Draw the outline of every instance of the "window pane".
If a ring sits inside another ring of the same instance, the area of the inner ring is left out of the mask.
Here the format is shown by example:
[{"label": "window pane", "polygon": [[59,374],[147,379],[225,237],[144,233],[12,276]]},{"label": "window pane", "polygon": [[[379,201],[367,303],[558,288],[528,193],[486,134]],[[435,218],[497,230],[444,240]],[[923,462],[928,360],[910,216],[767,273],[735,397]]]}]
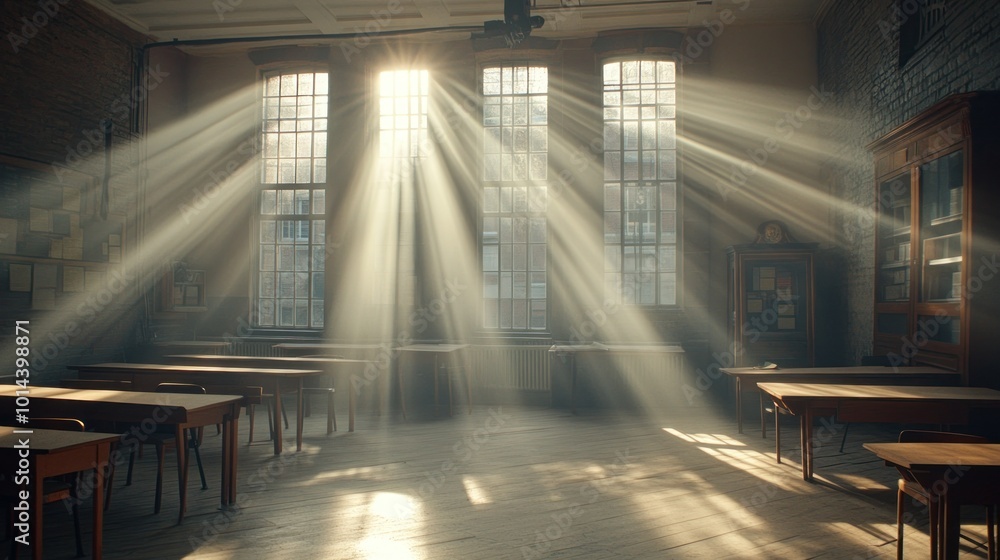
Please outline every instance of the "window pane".
[{"label": "window pane", "polygon": [[[262,190],[260,214],[284,217],[318,215],[325,215],[326,147],[326,120],[328,99],[328,75],[323,72],[279,73],[265,76],[262,109],[262,177],[264,182],[278,187]],[[257,304],[260,325],[322,328],[323,271],[325,267],[325,224],[324,220],[279,220],[260,220],[259,269],[263,271],[277,270],[268,276],[262,272],[258,279],[260,299]],[[265,292],[275,299],[264,299]]]},{"label": "window pane", "polygon": [[624,60],[604,64],[604,161],[605,283],[606,297],[612,300],[641,305],[676,305],[676,282],[678,230],[676,179],[677,175],[675,104],[675,70],[673,61]]},{"label": "window pane", "polygon": [[483,109],[483,192],[481,246],[483,258],[483,327],[488,328],[511,329],[544,329],[546,325],[546,253],[548,192],[545,185],[540,183],[548,178],[548,71],[546,67],[526,66],[498,66],[482,69]]}]

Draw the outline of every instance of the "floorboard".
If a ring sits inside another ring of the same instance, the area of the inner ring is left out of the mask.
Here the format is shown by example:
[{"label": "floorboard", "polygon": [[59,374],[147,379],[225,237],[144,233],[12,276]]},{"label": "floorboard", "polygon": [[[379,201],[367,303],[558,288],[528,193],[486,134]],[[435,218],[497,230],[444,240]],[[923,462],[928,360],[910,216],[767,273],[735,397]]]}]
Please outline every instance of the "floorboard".
[{"label": "floorboard", "polygon": [[[518,559],[693,558],[870,559],[895,557],[895,473],[860,446],[864,441],[893,441],[901,425],[851,425],[843,454],[839,450],[843,426],[832,426],[830,438],[816,455],[816,483],[801,480],[796,418],[783,419],[783,465],[774,462],[773,433],[766,440],[752,430],[739,435],[730,412],[688,407],[651,416],[589,409],[578,415],[546,407],[479,405],[471,415],[436,417],[426,411],[410,420],[359,413],[357,432],[325,435],[325,412],[318,406],[307,420],[303,452],[273,456],[262,411],[258,411],[257,442],[247,446],[247,419],[241,419],[238,508],[228,512],[218,510],[219,436],[207,430],[203,450],[210,490],[199,490],[194,468],[187,518],[176,525],[177,493],[175,471],[168,468],[162,513],[152,514],[155,457],[150,448],[138,462],[134,484],[124,487],[124,469],[116,480],[112,506],[105,520],[105,558],[222,560],[252,558],[394,559]],[[46,508],[46,558],[73,558],[71,518],[60,503]],[[911,522],[906,528],[906,558],[929,558],[925,512],[911,505]],[[986,540],[982,513],[968,509],[963,532],[976,541]],[[985,558],[985,551],[965,541],[962,558]],[[89,502],[83,505],[83,525],[89,541]]]}]

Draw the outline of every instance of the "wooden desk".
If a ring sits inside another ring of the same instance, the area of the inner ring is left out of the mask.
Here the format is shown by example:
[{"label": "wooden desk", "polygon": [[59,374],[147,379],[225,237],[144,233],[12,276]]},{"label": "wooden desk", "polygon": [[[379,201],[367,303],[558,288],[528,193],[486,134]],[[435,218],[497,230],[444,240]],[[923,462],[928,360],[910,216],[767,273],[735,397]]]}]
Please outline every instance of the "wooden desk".
[{"label": "wooden desk", "polygon": [[[12,469],[6,475],[11,476],[20,458],[19,441],[27,439],[30,450],[28,455],[30,478],[30,486],[17,486],[30,492],[30,514],[29,529],[34,559],[43,558],[43,487],[45,478],[95,469],[93,500],[93,518],[92,559],[99,560],[102,556],[104,478],[102,470],[109,464],[110,443],[119,439],[121,435],[86,432],[19,428],[0,426],[0,463]],[[31,433],[15,433],[15,431],[31,431]]]},{"label": "wooden desk", "polygon": [[[433,354],[434,366],[433,374],[435,407],[438,406],[439,393],[438,372],[441,357],[443,356],[456,362],[455,354],[459,353],[468,348],[469,344],[419,343],[395,348],[398,353],[429,353]],[[401,408],[404,419],[406,418],[406,413],[404,383],[402,368],[402,362],[400,358],[397,362],[397,370],[399,382],[400,400]],[[467,366],[462,368],[465,373],[465,381],[467,392],[467,404],[470,415],[472,409],[470,373]],[[452,412],[453,395],[450,374],[449,377],[449,411]]]},{"label": "wooden desk", "polygon": [[571,380],[570,406],[572,415],[577,413],[575,402],[577,387],[577,355],[590,353],[605,354],[666,353],[684,353],[683,347],[673,345],[641,344],[605,344],[595,342],[586,344],[554,345],[550,347],[549,352],[558,356],[566,357],[570,360]]},{"label": "wooden desk", "polygon": [[[847,366],[841,367],[761,369],[749,367],[743,368],[720,368],[720,371],[734,378],[736,385],[736,415],[739,434],[743,432],[743,415],[742,398],[744,383],[755,389],[758,383],[769,382],[863,384],[942,386],[957,386],[961,380],[961,373],[929,366]],[[765,398],[763,393],[759,391],[761,427],[762,437],[766,437]]]},{"label": "wooden desk", "polygon": [[[222,424],[222,442],[223,446],[220,493],[222,507],[235,504],[237,472],[237,443],[238,419],[242,397],[229,395],[180,394],[133,391],[86,390],[64,388],[33,386],[30,390],[30,414],[37,417],[67,417],[142,425],[150,424],[175,425],[177,441],[184,441],[184,429]],[[187,501],[187,469],[183,468],[187,451],[185,445],[177,445],[177,458],[180,504],[179,522],[183,520]],[[14,385],[0,385],[0,415],[15,409],[16,393],[21,387]],[[124,440],[128,436],[118,436]]]},{"label": "wooden desk", "polygon": [[962,425],[968,423],[970,410],[975,408],[1000,407],[1000,391],[975,387],[944,387],[791,383],[758,383],[759,389],[770,395],[776,407],[780,407],[795,415],[800,416],[803,478],[811,482],[813,475],[813,420],[820,415],[835,415],[841,422],[870,422],[948,424]]},{"label": "wooden desk", "polygon": [[[341,366],[363,367],[371,362],[367,360],[327,357],[308,357],[290,356],[268,357],[222,355],[180,354],[163,356],[168,360],[176,361],[180,364],[259,368],[283,368],[321,370],[331,375],[346,374],[345,370]],[[353,432],[355,428],[355,391],[348,378],[348,382],[341,385],[347,388],[349,403],[349,431]]]},{"label": "wooden desk", "polygon": [[864,446],[889,464],[909,471],[923,487],[931,490],[933,500],[939,508],[943,534],[939,541],[941,548],[938,556],[947,560],[957,560],[959,548],[960,507],[963,503],[990,504],[1000,503],[1000,444],[918,443],[865,443]]},{"label": "wooden desk", "polygon": [[[281,385],[290,382],[298,392],[296,433],[297,451],[301,451],[302,446],[303,424],[302,390],[304,378],[324,374],[321,370],[271,368],[174,365],[164,364],[112,363],[73,365],[67,367],[76,371],[81,379],[118,379],[131,381],[135,390],[154,391],[160,383],[169,382],[195,383],[201,385],[235,385],[260,386],[275,396],[274,418],[282,419]],[[275,420],[274,454],[279,455],[282,451],[282,423]]]}]

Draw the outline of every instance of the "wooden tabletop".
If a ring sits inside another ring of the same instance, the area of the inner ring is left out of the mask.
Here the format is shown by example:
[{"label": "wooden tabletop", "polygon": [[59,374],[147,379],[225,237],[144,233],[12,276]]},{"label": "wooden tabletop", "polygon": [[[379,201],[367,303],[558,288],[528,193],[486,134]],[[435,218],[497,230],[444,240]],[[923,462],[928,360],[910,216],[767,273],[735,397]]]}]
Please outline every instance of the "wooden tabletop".
[{"label": "wooden tabletop", "polygon": [[610,352],[617,352],[626,353],[630,352],[641,353],[662,353],[685,352],[681,346],[673,345],[651,344],[605,344],[597,342],[582,344],[554,345],[550,347],[549,351],[555,353]]},{"label": "wooden tabletop", "polygon": [[[121,439],[121,434],[113,434],[93,432],[83,432],[63,430],[41,429],[26,427],[20,427],[0,426],[0,449],[12,449],[25,439],[30,439],[29,445],[32,454],[43,454],[85,446],[107,441],[115,441]],[[29,431],[32,433],[16,433],[15,430],[20,431]]]},{"label": "wooden tabletop", "polygon": [[[183,411],[194,411],[236,401],[241,401],[243,396],[144,392],[138,391],[104,390],[91,390],[55,387],[31,386],[29,398],[34,399],[64,401],[78,406],[87,406],[88,416],[92,416],[91,412],[102,411],[102,403],[115,403],[117,413],[134,408],[140,416],[140,420],[148,416],[150,407],[170,408],[176,416],[172,417],[177,421],[185,422]],[[25,390],[17,385],[0,385],[0,399],[15,399],[17,392]],[[112,418],[126,421],[130,418],[116,416]],[[38,401],[30,407],[35,410]]]},{"label": "wooden tabletop", "polygon": [[154,346],[163,347],[193,347],[216,348],[226,348],[232,345],[231,343],[224,341],[188,340],[190,341],[178,340],[172,341],[158,341],[153,343]]},{"label": "wooden tabletop", "polygon": [[429,352],[448,353],[467,348],[471,345],[467,344],[451,344],[443,343],[439,344],[431,343],[418,343],[394,348],[398,351],[413,352]]},{"label": "wooden tabletop", "polygon": [[865,399],[950,400],[995,402],[1000,400],[1000,391],[978,387],[942,387],[881,385],[830,384],[816,383],[759,383],[757,387],[780,400],[799,398],[838,398]]},{"label": "wooden tabletop", "polygon": [[862,445],[887,462],[909,469],[916,469],[934,466],[993,466],[1000,467],[1000,444],[950,443],[924,442],[894,443],[866,443]]},{"label": "wooden tabletop", "polygon": [[776,368],[770,369],[749,367],[739,368],[719,368],[722,372],[732,376],[754,377],[754,376],[779,378],[783,376],[796,377],[805,377],[814,376],[818,378],[822,377],[855,376],[862,377],[925,376],[951,376],[960,377],[960,372],[928,366],[847,366],[839,367]]},{"label": "wooden tabletop", "polygon": [[[302,364],[359,364],[371,362],[367,360],[329,356],[255,356],[200,354],[173,354],[164,356],[164,358],[180,360],[191,362],[228,362],[234,364],[240,364],[244,363],[251,364],[256,363],[269,364],[287,364],[291,365]],[[237,368],[246,366],[233,366]]]},{"label": "wooden tabletop", "polygon": [[101,363],[97,364],[71,365],[66,367],[79,371],[119,371],[161,373],[165,372],[176,373],[213,374],[211,373],[243,375],[247,374],[283,377],[298,377],[322,374],[322,371],[313,369],[285,368],[269,368],[199,365],[162,364],[121,363]]},{"label": "wooden tabletop", "polygon": [[369,350],[375,350],[392,347],[389,343],[384,344],[372,343],[324,343],[316,342],[314,343],[284,343],[274,344],[272,347],[276,349],[301,350],[335,350],[346,349]]}]

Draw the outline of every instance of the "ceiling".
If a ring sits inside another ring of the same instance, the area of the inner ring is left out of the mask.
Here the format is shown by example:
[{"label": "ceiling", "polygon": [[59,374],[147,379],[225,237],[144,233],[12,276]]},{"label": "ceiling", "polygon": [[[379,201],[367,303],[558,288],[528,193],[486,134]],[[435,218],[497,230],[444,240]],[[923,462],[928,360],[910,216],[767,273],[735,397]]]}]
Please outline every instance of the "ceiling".
[{"label": "ceiling", "polygon": [[[455,34],[467,34],[482,28],[484,21],[504,19],[504,0],[87,0],[89,2],[157,41],[186,41],[235,38],[308,36],[379,32],[408,33],[412,30],[435,29],[433,33],[420,31],[419,37],[431,40],[437,37],[455,38]],[[815,22],[828,0],[532,0],[531,15],[543,16],[545,25],[531,35],[552,38],[589,37],[605,29],[705,27],[706,23],[730,20],[722,26],[782,22]]]}]

